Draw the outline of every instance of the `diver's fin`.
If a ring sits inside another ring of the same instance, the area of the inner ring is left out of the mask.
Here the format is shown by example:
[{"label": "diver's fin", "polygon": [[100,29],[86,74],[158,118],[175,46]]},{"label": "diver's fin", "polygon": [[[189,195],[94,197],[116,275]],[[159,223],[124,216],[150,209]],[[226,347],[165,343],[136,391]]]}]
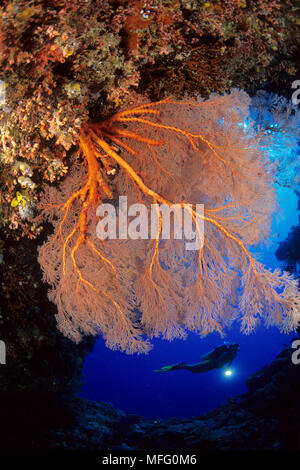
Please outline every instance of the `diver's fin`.
[{"label": "diver's fin", "polygon": [[178,366],[179,367],[186,364],[184,363],[186,362],[180,362],[180,363],[169,365],[170,366],[165,366],[158,370],[154,370],[154,372],[165,372],[173,370],[176,370]]}]

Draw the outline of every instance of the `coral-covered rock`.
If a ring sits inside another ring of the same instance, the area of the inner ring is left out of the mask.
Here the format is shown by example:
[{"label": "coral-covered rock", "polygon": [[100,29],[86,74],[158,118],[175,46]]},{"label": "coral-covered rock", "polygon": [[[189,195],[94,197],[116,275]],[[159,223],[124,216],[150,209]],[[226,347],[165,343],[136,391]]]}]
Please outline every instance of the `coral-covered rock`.
[{"label": "coral-covered rock", "polygon": [[116,409],[110,403],[100,403],[79,399],[63,401],[56,396],[50,395],[15,396],[2,400],[0,415],[2,428],[0,444],[1,448],[15,448],[75,450],[120,450],[175,451],[179,449],[187,451],[215,450],[260,449],[268,450],[299,449],[299,439],[300,424],[299,420],[300,406],[299,402],[300,384],[299,366],[293,365],[291,358],[292,349],[284,349],[272,363],[250,377],[247,382],[249,391],[242,395],[228,399],[227,403],[204,415],[189,419],[155,420],[147,420],[142,417],[127,414]]}]

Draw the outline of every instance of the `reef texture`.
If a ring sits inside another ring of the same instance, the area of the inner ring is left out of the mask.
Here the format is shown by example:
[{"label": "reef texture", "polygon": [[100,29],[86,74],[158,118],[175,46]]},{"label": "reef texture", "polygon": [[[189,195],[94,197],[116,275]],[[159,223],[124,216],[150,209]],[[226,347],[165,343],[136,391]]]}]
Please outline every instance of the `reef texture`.
[{"label": "reef texture", "polygon": [[300,383],[299,365],[293,365],[291,359],[292,349],[288,348],[282,351],[272,363],[250,377],[247,382],[248,392],[244,394],[230,399],[224,404],[213,411],[198,417],[183,420],[175,419],[166,421],[158,420],[147,420],[139,416],[129,415],[114,408],[112,404],[92,402],[80,399],[66,401],[58,400],[53,395],[37,396],[15,395],[3,400],[0,413],[1,425],[0,447],[7,449],[103,450],[107,452],[111,450],[173,450],[184,449],[185,451],[255,449],[273,450],[300,449],[299,441],[300,423],[300,405],[299,401]]}]

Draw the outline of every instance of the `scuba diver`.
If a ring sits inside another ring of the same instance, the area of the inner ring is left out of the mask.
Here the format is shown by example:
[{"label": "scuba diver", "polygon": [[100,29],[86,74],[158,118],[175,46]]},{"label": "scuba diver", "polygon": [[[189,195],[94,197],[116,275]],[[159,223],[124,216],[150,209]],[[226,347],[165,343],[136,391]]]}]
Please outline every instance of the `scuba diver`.
[{"label": "scuba diver", "polygon": [[217,368],[221,368],[225,366],[229,367],[235,358],[239,349],[239,345],[236,343],[225,343],[221,346],[220,346],[209,352],[201,357],[201,362],[194,364],[187,364],[183,362],[167,366],[165,366],[158,370],[153,371],[156,372],[165,372],[182,369],[187,370],[193,373],[200,373],[209,371]]}]

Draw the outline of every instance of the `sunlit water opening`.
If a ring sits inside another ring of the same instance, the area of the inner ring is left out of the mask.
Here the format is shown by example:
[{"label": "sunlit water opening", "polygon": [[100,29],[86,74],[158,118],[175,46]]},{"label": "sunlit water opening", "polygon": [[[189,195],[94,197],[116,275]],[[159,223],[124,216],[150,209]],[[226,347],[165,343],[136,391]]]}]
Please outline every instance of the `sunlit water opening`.
[{"label": "sunlit water opening", "polygon": [[[137,414],[150,418],[167,418],[176,417],[181,418],[200,415],[226,402],[227,398],[247,391],[246,381],[249,376],[274,359],[277,353],[286,346],[294,335],[282,335],[275,326],[268,329],[261,326],[255,333],[247,336],[240,333],[238,323],[229,332],[224,339],[231,342],[238,342],[240,349],[230,368],[231,374],[227,375],[223,368],[200,374],[193,374],[185,370],[180,370],[164,373],[153,372],[163,366],[180,362],[194,363],[199,362],[201,356],[224,342],[216,332],[203,339],[194,334],[189,334],[188,339],[184,341],[180,340],[168,341],[156,339],[152,351],[147,355],[131,356],[107,349],[102,338],[98,339],[92,353],[87,357],[84,369],[84,385],[79,396],[93,400],[111,402],[117,407],[129,413]],[[298,198],[291,189],[278,187],[277,192],[281,213],[273,215],[272,234],[267,246],[260,247],[259,252],[260,262],[273,269],[281,265],[275,255],[279,242],[285,239],[293,225],[297,224],[299,212],[297,210]]]}]

